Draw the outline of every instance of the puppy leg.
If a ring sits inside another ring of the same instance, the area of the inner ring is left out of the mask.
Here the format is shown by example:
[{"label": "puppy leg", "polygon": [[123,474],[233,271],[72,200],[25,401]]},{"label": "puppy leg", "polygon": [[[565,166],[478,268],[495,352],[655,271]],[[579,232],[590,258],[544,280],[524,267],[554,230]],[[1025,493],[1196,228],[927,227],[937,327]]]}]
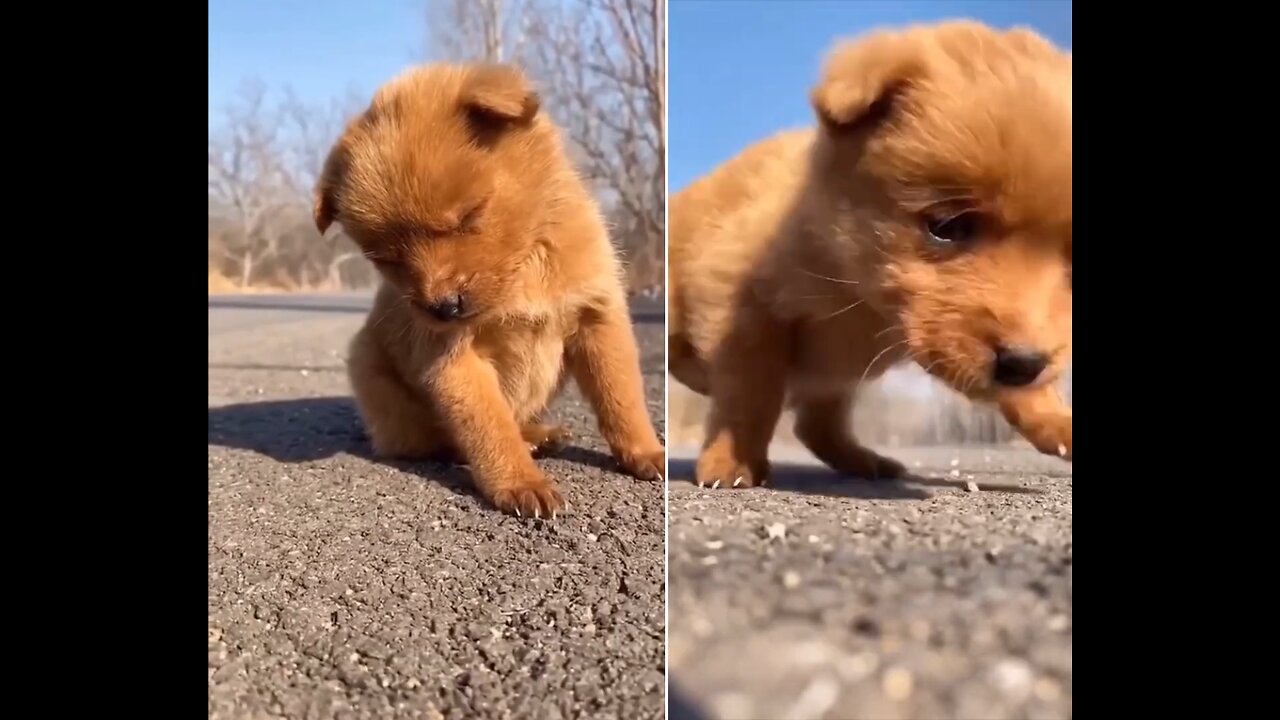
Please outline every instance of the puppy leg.
[{"label": "puppy leg", "polygon": [[497,375],[493,367],[467,348],[442,361],[429,381],[429,388],[437,404],[438,410],[462,454],[469,460],[472,476],[479,493],[501,510],[527,517],[553,517],[564,508],[564,500],[555,484],[546,479],[534,462],[513,412],[503,396]]},{"label": "puppy leg", "polygon": [[568,445],[570,435],[563,427],[536,422],[532,422],[524,425],[521,429],[522,436],[534,457],[548,457],[560,452]]},{"label": "puppy leg", "polygon": [[369,353],[353,352],[349,367],[349,378],[361,418],[372,443],[374,455],[379,458],[416,460],[425,459],[454,463],[462,461],[439,420],[426,401],[409,388],[386,366],[369,357]]},{"label": "puppy leg", "polygon": [[712,405],[709,416],[707,437],[696,466],[696,479],[699,486],[743,488],[766,484],[769,472],[767,450],[783,407],[789,348],[785,326],[751,302],[740,310],[734,328],[716,352],[710,375]]},{"label": "puppy leg", "polygon": [[649,418],[645,400],[639,353],[627,309],[620,302],[616,307],[587,311],[569,353],[569,362],[576,381],[590,401],[597,416],[601,434],[610,447],[614,457],[630,475],[647,480],[661,480],[665,475],[665,449],[659,441]]},{"label": "puppy leg", "polygon": [[896,461],[886,458],[862,446],[851,433],[851,415],[854,394],[850,393],[803,400],[798,407],[796,427],[797,438],[820,460],[841,474],[874,480],[899,478],[905,474],[905,467]]},{"label": "puppy leg", "polygon": [[999,399],[998,405],[1005,418],[1035,447],[1042,453],[1059,456],[1069,461],[1072,457],[1072,413],[1055,388],[1050,385],[1026,390],[1009,392]]}]

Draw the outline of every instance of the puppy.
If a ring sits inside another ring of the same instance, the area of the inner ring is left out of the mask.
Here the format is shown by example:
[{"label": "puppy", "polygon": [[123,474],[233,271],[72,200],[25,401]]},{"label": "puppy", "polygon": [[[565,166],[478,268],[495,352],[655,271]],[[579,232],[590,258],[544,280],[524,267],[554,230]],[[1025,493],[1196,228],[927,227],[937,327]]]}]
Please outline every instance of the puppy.
[{"label": "puppy", "polygon": [[878,32],[836,47],[810,97],[821,126],[815,131],[790,131],[756,144],[672,198],[670,209],[669,370],[679,381],[712,399],[706,441],[695,471],[700,485],[750,488],[768,478],[767,447],[786,400],[796,406],[796,435],[817,457],[842,474],[885,479],[904,474],[904,466],[862,447],[849,431],[851,409],[858,386],[899,361],[911,360],[970,398],[997,403],[1006,418],[1040,451],[1071,459],[1071,412],[1053,387],[1070,354],[1072,307],[1072,137],[1070,57],[1028,30],[1001,32],[969,21]]},{"label": "puppy", "polygon": [[576,379],[596,411],[601,433],[624,469],[642,479],[661,479],[666,456],[647,414],[636,345],[617,260],[596,204],[566,158],[559,132],[540,109],[537,97],[520,71],[503,65],[433,65],[413,69],[379,89],[367,110],[347,127],[328,157],[316,188],[314,219],[321,234],[337,220],[376,266],[383,280],[366,323],[350,344],[349,378],[375,453],[380,457],[453,459],[469,462],[478,493],[502,510],[529,517],[553,517],[566,506],[560,490],[540,472],[530,452],[556,450],[565,440],[564,432],[537,419],[562,386],[566,370]]}]

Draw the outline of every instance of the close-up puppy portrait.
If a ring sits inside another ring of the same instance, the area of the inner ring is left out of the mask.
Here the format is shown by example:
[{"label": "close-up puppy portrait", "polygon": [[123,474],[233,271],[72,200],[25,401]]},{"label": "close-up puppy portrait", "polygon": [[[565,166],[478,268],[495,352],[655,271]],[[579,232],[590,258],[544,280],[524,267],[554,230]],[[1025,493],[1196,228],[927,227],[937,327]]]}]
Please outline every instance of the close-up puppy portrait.
[{"label": "close-up puppy portrait", "polygon": [[681,384],[710,398],[709,420],[695,473],[697,485],[725,489],[765,485],[770,477],[769,444],[785,405],[794,406],[796,438],[821,461],[843,475],[884,479],[904,476],[904,464],[866,448],[852,433],[850,416],[859,388],[894,365],[908,361],[968,398],[993,405],[1041,453],[1072,459],[1072,415],[1055,384],[1070,361],[1072,328],[1072,57],[1029,29],[999,29],[967,20],[876,30],[836,44],[809,95],[817,128],[784,132],[749,147],[673,196],[670,204],[669,371]]},{"label": "close-up puppy portrait", "polygon": [[599,210],[567,157],[560,133],[541,107],[537,92],[517,67],[497,64],[435,64],[414,68],[380,88],[368,108],[349,124],[330,152],[315,192],[314,221],[321,232],[339,222],[383,278],[367,321],[351,343],[347,369],[359,412],[377,457],[445,460],[469,465],[476,491],[500,510],[529,518],[551,518],[565,511],[567,500],[555,481],[541,473],[534,456],[563,448],[567,434],[542,413],[570,376],[579,384],[598,416],[600,431],[621,467],[638,478],[655,481],[664,475],[665,452],[648,417],[621,269]]}]

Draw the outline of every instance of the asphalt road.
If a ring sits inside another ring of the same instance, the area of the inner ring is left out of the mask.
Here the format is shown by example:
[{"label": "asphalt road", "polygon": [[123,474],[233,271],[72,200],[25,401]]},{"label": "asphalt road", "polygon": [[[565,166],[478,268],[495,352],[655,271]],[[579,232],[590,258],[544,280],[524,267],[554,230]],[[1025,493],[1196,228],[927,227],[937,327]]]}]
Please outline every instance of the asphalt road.
[{"label": "asphalt road", "polygon": [[934,449],[890,453],[933,480],[922,483],[876,483],[838,479],[795,450],[779,458],[775,488],[754,490],[700,489],[689,482],[691,463],[671,459],[669,538],[671,719],[972,718],[1071,718],[1072,620],[1071,469],[1069,464],[1022,450]]},{"label": "asphalt road", "polygon": [[[342,357],[369,304],[366,296],[255,296],[209,298],[208,572],[209,718],[659,718],[664,709],[664,523],[662,486],[618,474],[594,430],[594,419],[575,387],[556,405],[553,417],[575,431],[576,447],[540,465],[559,481],[575,512],[553,523],[516,519],[486,508],[468,490],[465,471],[432,464],[387,464],[370,459],[349,395]],[[660,300],[636,308],[651,413],[663,431],[662,304]]]}]

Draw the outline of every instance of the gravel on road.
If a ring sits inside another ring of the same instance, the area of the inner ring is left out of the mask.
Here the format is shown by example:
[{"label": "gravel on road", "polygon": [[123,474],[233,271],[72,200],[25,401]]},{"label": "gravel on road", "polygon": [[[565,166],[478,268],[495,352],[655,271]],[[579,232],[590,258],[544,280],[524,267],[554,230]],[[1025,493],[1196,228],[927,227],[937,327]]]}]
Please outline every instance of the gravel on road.
[{"label": "gravel on road", "polygon": [[669,650],[672,720],[712,719],[923,718],[1071,718],[1072,635],[1071,465],[1021,449],[937,449],[888,452],[930,480],[922,482],[880,483],[838,478],[799,452],[778,457],[775,486],[763,490],[700,489],[691,483],[692,463],[673,459],[669,484]]},{"label": "gravel on road", "polygon": [[[664,715],[664,488],[619,474],[595,430],[594,417],[575,387],[554,407],[551,417],[575,433],[574,448],[539,464],[560,483],[575,512],[553,523],[512,518],[490,509],[469,492],[466,471],[428,463],[385,463],[371,459],[349,395],[343,361],[348,340],[361,323],[368,298],[210,298],[208,469],[208,676],[210,718],[658,718]],[[651,313],[638,325],[651,415],[663,430],[663,333]]]}]

